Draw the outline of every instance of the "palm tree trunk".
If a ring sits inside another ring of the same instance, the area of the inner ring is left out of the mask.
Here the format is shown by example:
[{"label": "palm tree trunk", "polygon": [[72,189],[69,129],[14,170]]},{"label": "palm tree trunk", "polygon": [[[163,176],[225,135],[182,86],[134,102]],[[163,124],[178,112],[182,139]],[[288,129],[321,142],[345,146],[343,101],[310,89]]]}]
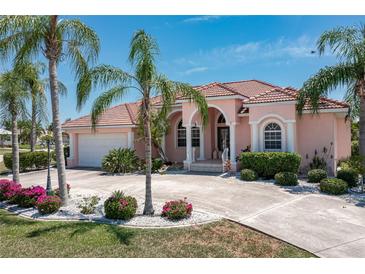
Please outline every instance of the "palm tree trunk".
[{"label": "palm tree trunk", "polygon": [[32,104],[31,125],[30,145],[31,152],[33,152],[35,151],[36,137],[36,118],[37,120],[36,113],[36,107],[35,96],[32,96]]},{"label": "palm tree trunk", "polygon": [[20,179],[19,168],[20,168],[19,163],[19,148],[18,135],[17,116],[15,111],[12,111],[12,167],[13,181],[20,183]]},{"label": "palm tree trunk", "polygon": [[50,16],[50,34],[48,44],[46,51],[49,62],[49,74],[51,95],[52,109],[53,132],[55,143],[55,149],[57,165],[58,179],[60,194],[63,205],[67,205],[68,201],[67,185],[66,181],[65,158],[64,160],[63,145],[61,127],[59,111],[59,94],[58,90],[57,67],[57,59],[60,53],[59,43],[56,32],[57,26],[57,16]]},{"label": "palm tree trunk", "polygon": [[145,200],[145,204],[143,212],[144,215],[153,215],[154,213],[153,205],[152,200],[152,192],[151,179],[152,159],[152,155],[151,151],[152,145],[151,128],[150,121],[149,108],[148,99],[144,99],[144,133],[145,149],[146,171],[146,179]]},{"label": "palm tree trunk", "polygon": [[49,64],[50,86],[51,92],[52,110],[53,132],[55,143],[55,149],[57,164],[58,179],[60,194],[62,201],[63,205],[67,205],[68,201],[68,197],[66,180],[65,159],[64,160],[63,145],[61,127],[59,111],[59,98],[57,82],[57,67],[56,60],[50,59]]}]

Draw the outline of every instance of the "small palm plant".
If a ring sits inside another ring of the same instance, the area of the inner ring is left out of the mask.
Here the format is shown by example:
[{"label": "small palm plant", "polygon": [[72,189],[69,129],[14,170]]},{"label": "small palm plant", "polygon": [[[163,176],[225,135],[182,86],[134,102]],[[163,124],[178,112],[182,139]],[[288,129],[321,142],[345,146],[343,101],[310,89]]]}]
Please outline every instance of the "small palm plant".
[{"label": "small palm plant", "polygon": [[100,47],[97,33],[77,19],[66,19],[60,20],[57,15],[50,16],[0,16],[0,59],[7,60],[15,55],[14,60],[15,64],[17,65],[29,62],[34,58],[42,55],[48,60],[48,67],[52,108],[53,128],[55,140],[55,149],[57,161],[58,181],[63,204],[67,204],[68,200],[65,167],[65,160],[63,154],[63,147],[59,105],[59,87],[57,73],[57,66],[63,61],[69,61],[77,79],[87,70],[88,64],[96,60]]},{"label": "small palm plant", "polygon": [[[138,120],[141,125],[141,130],[145,147],[146,173],[146,185],[144,215],[152,215],[154,211],[152,203],[151,172],[152,163],[151,154],[152,139],[151,126],[153,114],[157,112],[160,117],[165,119],[170,111],[175,99],[178,94],[192,100],[196,104],[201,115],[203,123],[207,124],[208,108],[204,95],[187,84],[171,81],[164,76],[158,73],[155,64],[155,58],[158,54],[159,50],[157,45],[154,39],[144,31],[140,30],[135,33],[132,39],[130,46],[129,60],[134,67],[135,71],[131,74],[120,69],[106,65],[101,65],[92,69],[81,78],[77,88],[78,100],[77,99],[79,108],[84,104],[93,88],[99,87],[108,89],[99,96],[93,103],[91,116],[94,129],[100,116],[114,101],[119,100],[130,90],[134,90],[141,96],[140,105],[139,116]],[[153,106],[153,102],[151,98],[156,95],[160,95],[162,106],[158,111]]]}]

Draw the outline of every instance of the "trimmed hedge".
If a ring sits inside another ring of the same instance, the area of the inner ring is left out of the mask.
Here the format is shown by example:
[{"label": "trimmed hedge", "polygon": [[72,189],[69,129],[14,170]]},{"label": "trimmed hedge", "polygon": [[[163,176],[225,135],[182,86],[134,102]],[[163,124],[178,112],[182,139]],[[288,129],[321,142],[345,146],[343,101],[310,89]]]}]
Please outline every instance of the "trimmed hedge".
[{"label": "trimmed hedge", "polygon": [[[34,169],[42,169],[47,168],[48,162],[48,152],[46,151],[37,151],[33,152],[20,152],[19,155],[19,159],[20,171],[24,171]],[[4,159],[4,163],[6,167],[7,168],[11,170],[12,168],[12,155],[11,153],[7,153],[3,155]],[[56,159],[55,158],[55,153],[51,151],[51,161]]]},{"label": "trimmed hedge", "polygon": [[257,176],[256,172],[250,169],[243,169],[242,171],[241,169],[240,175],[240,179],[246,181],[253,181],[257,180],[258,176]]},{"label": "trimmed hedge", "polygon": [[255,171],[259,177],[269,178],[273,178],[277,173],[282,172],[291,172],[297,174],[300,166],[301,159],[300,155],[296,153],[284,152],[245,152],[240,154],[240,158],[241,168],[246,169],[250,169]]},{"label": "trimmed hedge", "polygon": [[358,174],[354,169],[348,168],[346,169],[342,169],[337,172],[337,178],[340,179],[344,180],[348,185],[349,187],[353,187],[357,186],[359,178]]},{"label": "trimmed hedge", "polygon": [[313,169],[308,172],[308,182],[313,183],[320,183],[321,180],[327,178],[327,171],[326,171],[322,169]]},{"label": "trimmed hedge", "polygon": [[339,195],[344,194],[348,192],[348,185],[344,180],[336,178],[325,178],[327,179],[323,179],[320,183],[320,190],[323,192],[328,193],[326,194]]},{"label": "trimmed hedge", "polygon": [[298,178],[296,174],[292,172],[280,172],[275,175],[275,180],[277,184],[284,186],[294,186],[298,184]]}]

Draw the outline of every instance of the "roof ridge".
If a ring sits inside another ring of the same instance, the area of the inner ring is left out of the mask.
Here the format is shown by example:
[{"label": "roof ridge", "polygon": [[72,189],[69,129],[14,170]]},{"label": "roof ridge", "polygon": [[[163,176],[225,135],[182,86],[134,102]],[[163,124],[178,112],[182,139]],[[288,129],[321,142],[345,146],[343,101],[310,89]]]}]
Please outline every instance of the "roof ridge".
[{"label": "roof ridge", "polygon": [[243,95],[235,90],[224,85],[223,83],[217,82],[217,85],[227,90],[240,96],[246,97],[248,98],[247,96]]},{"label": "roof ridge", "polygon": [[255,79],[251,79],[249,80],[243,80],[228,82],[223,82],[223,84],[239,83],[254,81],[262,84],[271,86],[272,87],[279,87],[277,86],[267,82]]},{"label": "roof ridge", "polygon": [[135,119],[134,114],[133,116],[131,112],[130,105],[132,103],[126,103],[125,105],[129,116],[132,123],[135,124]]}]

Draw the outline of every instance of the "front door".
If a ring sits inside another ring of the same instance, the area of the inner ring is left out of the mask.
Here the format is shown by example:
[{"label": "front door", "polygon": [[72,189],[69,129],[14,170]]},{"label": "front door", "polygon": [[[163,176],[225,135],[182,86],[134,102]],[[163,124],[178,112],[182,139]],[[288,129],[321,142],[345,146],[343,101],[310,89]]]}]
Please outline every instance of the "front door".
[{"label": "front door", "polygon": [[230,134],[229,127],[218,127],[218,132],[217,130],[218,136],[218,149],[219,151],[223,151],[225,148],[229,148],[230,146]]}]

